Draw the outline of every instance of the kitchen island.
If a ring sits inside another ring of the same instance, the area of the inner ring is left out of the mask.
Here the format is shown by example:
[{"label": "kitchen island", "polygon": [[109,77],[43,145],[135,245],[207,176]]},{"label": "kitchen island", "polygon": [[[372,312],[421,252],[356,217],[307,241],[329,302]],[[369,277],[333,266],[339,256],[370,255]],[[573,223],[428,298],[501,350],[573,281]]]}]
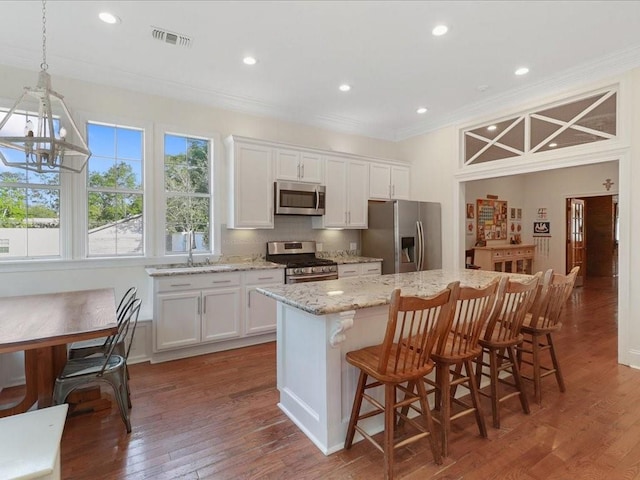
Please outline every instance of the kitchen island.
[{"label": "kitchen island", "polygon": [[[258,291],[278,301],[277,314],[277,387],[280,393],[279,407],[314,443],[326,455],[341,450],[343,446],[359,372],[345,361],[345,354],[349,351],[383,342],[391,293],[396,288],[401,288],[402,294],[426,297],[435,294],[453,281],[459,280],[463,286],[482,287],[498,276],[505,275],[517,279],[527,279],[531,276],[476,270],[451,271],[432,270],[418,272],[305,283],[259,288]],[[370,432],[382,431],[383,419],[379,415],[362,424]]]}]

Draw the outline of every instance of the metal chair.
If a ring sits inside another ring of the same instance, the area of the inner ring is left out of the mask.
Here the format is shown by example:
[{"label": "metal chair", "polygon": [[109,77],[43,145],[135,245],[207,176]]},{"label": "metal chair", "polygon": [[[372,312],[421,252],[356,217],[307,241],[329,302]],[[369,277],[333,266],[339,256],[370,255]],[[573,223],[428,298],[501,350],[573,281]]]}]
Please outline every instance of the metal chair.
[{"label": "metal chair", "polygon": [[[522,343],[523,337],[520,330],[526,314],[534,299],[538,283],[543,273],[539,271],[529,282],[522,282],[509,279],[506,283],[501,283],[496,306],[483,335],[478,341],[483,351],[476,359],[476,382],[480,387],[482,376],[488,377],[490,381],[490,389],[488,393],[480,389],[479,393],[491,399],[493,422],[494,428],[500,428],[500,404],[512,397],[518,396],[524,413],[530,412],[527,396],[524,390],[518,364],[516,360],[516,347]],[[501,395],[500,385],[512,387],[511,392]],[[500,377],[501,372],[511,373],[511,377]],[[484,367],[489,367],[489,373],[484,373]]]},{"label": "metal chair", "polygon": [[[72,343],[68,351],[68,358],[82,358],[97,354],[105,355],[107,351],[109,343],[113,336]],[[116,311],[118,324],[120,324],[126,311],[129,306],[137,297],[137,291],[136,287],[130,287],[121,298]],[[122,356],[128,355],[124,347],[124,337],[121,342],[115,345],[115,353]]]},{"label": "metal chair", "polygon": [[55,381],[53,396],[53,405],[62,404],[71,392],[78,388],[97,383],[107,383],[112,387],[122,418],[128,433],[132,432],[129,415],[130,401],[130,395],[127,378],[126,360],[134,335],[129,335],[129,344],[125,349],[125,357],[115,353],[116,346],[126,338],[130,330],[136,323],[140,308],[141,300],[136,298],[125,310],[117,332],[108,343],[106,355],[69,359],[65,365],[62,372]]},{"label": "metal chair", "polygon": [[[384,453],[384,479],[393,479],[394,453],[395,449],[429,436],[434,461],[438,464],[442,462],[437,443],[434,437],[434,430],[424,384],[421,379],[433,369],[434,365],[430,358],[431,351],[446,324],[458,287],[458,282],[454,282],[444,290],[429,298],[402,296],[399,288],[392,293],[385,338],[382,344],[351,351],[346,354],[347,362],[360,369],[360,374],[345,442],[345,450],[351,447],[356,431]],[[359,425],[359,421],[384,413],[384,437],[382,445]],[[384,403],[375,398],[374,393],[366,391],[377,387],[384,388]],[[410,407],[419,412],[424,424],[406,415]],[[363,400],[371,404],[375,409],[360,414]],[[396,429],[403,432],[402,438],[395,440]],[[407,425],[414,430],[411,435],[404,431]],[[398,392],[405,394],[398,400]],[[419,402],[419,408],[413,404]]]}]

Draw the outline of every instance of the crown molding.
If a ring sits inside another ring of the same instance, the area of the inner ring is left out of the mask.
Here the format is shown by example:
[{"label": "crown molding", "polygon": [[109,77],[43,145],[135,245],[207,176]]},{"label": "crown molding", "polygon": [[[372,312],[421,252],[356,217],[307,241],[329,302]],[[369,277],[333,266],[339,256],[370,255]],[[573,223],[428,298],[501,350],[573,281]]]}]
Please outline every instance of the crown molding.
[{"label": "crown molding", "polygon": [[545,79],[530,85],[511,90],[503,94],[493,96],[469,105],[432,120],[422,122],[414,126],[397,130],[394,141],[401,141],[419,135],[426,134],[445,127],[482,116],[486,116],[488,112],[503,110],[511,107],[516,108],[523,104],[525,99],[552,95],[570,89],[593,83],[609,77],[619,75],[640,66],[640,46],[617,52],[601,59],[559,72],[556,76],[550,79]]},{"label": "crown molding", "polygon": [[[623,73],[640,65],[640,46],[620,51],[598,60],[560,72],[552,78],[486,98],[481,101],[408,127],[395,130],[337,115],[315,115],[301,107],[289,110],[255,98],[228,94],[217,90],[196,87],[179,82],[163,80],[146,75],[136,74],[96,64],[53,55],[49,63],[55,66],[56,74],[78,80],[191,102],[250,115],[297,123],[341,133],[357,135],[388,141],[402,141],[412,137],[428,133],[470,119],[487,115],[487,113],[521,105],[524,99],[551,95],[555,93]],[[13,67],[34,70],[33,52],[20,48],[7,46],[3,53],[4,63]]]}]

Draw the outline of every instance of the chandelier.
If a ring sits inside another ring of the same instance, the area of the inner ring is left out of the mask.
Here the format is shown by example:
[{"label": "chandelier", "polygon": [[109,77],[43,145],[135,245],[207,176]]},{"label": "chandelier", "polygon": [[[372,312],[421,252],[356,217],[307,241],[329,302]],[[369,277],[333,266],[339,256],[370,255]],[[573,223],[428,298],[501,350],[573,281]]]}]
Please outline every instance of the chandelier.
[{"label": "chandelier", "polygon": [[84,139],[72,118],[62,96],[51,89],[51,78],[47,72],[48,66],[46,59],[46,0],[42,0],[42,63],[36,87],[25,87],[22,95],[0,122],[0,159],[6,166],[21,168],[40,173],[74,172],[80,174],[91,154]]}]

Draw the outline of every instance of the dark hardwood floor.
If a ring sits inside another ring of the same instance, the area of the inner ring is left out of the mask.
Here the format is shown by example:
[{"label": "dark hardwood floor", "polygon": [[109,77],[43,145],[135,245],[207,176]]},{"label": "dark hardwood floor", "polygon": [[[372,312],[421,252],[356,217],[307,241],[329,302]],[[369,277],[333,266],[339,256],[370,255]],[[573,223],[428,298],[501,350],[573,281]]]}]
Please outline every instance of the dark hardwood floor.
[{"label": "dark hardwood floor", "polygon": [[[142,364],[131,366],[131,386],[133,394],[132,433],[128,436],[114,406],[110,411],[77,415],[67,420],[62,442],[62,476],[69,479],[382,479],[382,454],[365,441],[350,449],[325,457],[277,407],[275,344],[247,348],[154,365]],[[396,478],[417,479],[640,479],[640,371],[617,364],[617,303],[615,279],[588,278],[584,286],[575,290],[564,311],[563,327],[556,341],[568,391],[560,394],[553,378],[544,379],[542,406],[531,401],[531,415],[524,415],[516,398],[504,404],[501,430],[489,428],[489,439],[480,438],[472,416],[454,423],[450,444],[450,455],[441,466],[434,465],[426,440],[397,451]],[[490,405],[485,398],[485,415],[490,426]]]}]

